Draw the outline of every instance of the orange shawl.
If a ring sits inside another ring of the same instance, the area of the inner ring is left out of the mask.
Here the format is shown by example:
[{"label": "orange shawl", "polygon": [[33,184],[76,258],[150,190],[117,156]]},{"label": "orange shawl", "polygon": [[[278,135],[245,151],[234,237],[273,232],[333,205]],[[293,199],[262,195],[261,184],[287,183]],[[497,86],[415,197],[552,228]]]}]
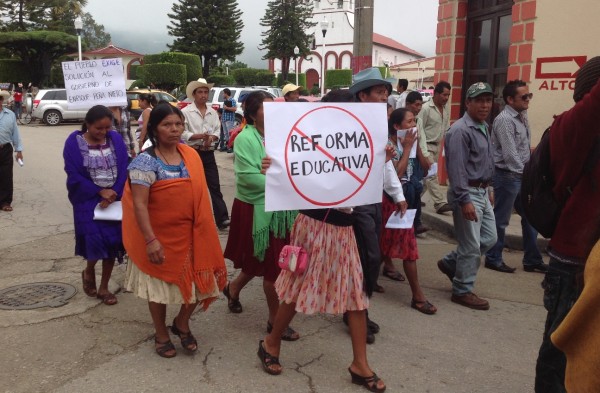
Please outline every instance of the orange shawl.
[{"label": "orange shawl", "polygon": [[[146,251],[145,240],[139,227],[135,215],[130,184],[127,182],[122,200],[123,208],[123,243],[131,259],[141,271],[153,277],[178,286],[184,299],[188,303],[192,296],[192,282],[202,294],[211,293],[215,290],[215,280],[220,291],[225,287],[227,274],[222,251],[213,217],[203,166],[197,153],[191,148],[185,145],[179,144],[178,149],[190,175],[190,179],[173,179],[157,181],[150,186],[148,206],[151,224],[155,235],[164,248],[165,260],[162,264],[154,264],[149,261]],[[207,298],[201,304],[205,310],[215,298]]]}]

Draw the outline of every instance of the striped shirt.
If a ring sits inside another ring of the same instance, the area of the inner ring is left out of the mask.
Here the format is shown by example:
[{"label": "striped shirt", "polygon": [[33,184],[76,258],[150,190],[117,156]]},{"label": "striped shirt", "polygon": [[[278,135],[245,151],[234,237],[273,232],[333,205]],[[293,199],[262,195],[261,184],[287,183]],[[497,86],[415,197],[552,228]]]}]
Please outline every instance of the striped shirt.
[{"label": "striped shirt", "polygon": [[528,125],[526,110],[520,113],[508,105],[506,105],[503,111],[495,118],[492,129],[492,139],[494,163],[497,168],[515,173],[522,174],[524,166],[530,159],[530,131]]}]

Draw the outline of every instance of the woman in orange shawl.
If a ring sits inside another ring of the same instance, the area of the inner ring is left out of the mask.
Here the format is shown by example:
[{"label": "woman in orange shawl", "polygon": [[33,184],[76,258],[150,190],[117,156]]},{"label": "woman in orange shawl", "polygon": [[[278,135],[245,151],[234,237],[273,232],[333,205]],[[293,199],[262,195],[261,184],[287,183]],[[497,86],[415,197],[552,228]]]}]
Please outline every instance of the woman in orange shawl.
[{"label": "woman in orange shawl", "polygon": [[212,212],[202,164],[196,152],[179,141],[184,128],[184,119],[179,109],[165,103],[154,108],[150,115],[148,125],[148,136],[153,145],[135,158],[129,166],[129,180],[123,196],[123,242],[132,262],[128,266],[126,288],[139,297],[147,299],[155,330],[155,351],[162,357],[171,358],[177,354],[165,322],[167,304],[181,304],[180,310],[170,327],[171,332],[180,338],[182,347],[191,353],[197,350],[197,342],[190,330],[189,320],[199,302],[204,310],[218,297],[226,282],[226,270]]}]

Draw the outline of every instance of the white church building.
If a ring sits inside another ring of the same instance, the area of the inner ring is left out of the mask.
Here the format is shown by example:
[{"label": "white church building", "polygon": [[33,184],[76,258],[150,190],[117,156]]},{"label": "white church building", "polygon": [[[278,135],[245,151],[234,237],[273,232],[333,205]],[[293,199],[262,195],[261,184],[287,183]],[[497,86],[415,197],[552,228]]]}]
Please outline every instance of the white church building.
[{"label": "white church building", "polygon": [[[298,73],[306,73],[306,82],[309,89],[316,84],[320,86],[321,74],[324,59],[325,69],[350,69],[353,52],[354,26],[354,14],[355,0],[315,0],[313,10],[313,20],[316,24],[308,33],[314,36],[314,45],[310,55],[297,59]],[[384,35],[373,33],[373,45],[372,62],[373,66],[390,66],[420,59],[425,57],[420,53]],[[281,61],[277,59],[269,59],[269,70],[277,73],[281,73]],[[325,37],[323,37],[321,23],[326,21],[328,26]],[[289,72],[295,72],[295,62],[291,59]],[[378,29],[375,23],[374,30]]]}]

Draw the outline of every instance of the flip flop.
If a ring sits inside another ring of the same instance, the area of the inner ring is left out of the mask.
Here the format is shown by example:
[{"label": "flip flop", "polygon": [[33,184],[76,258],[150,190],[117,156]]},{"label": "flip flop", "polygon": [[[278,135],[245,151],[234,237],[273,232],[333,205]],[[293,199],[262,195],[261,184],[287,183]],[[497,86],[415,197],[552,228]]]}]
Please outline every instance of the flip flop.
[{"label": "flip flop", "polygon": [[391,280],[400,281],[404,281],[406,280],[404,276],[398,271],[392,271],[384,269],[383,271],[383,275],[386,277],[390,278]]},{"label": "flip flop", "polygon": [[95,279],[95,274],[93,280],[89,280],[85,278],[85,269],[81,274],[82,276],[83,290],[86,295],[90,297],[96,297],[97,295],[97,291]]},{"label": "flip flop", "polygon": [[0,208],[3,211],[9,212],[13,211],[13,208],[9,205],[5,205]]},{"label": "flip flop", "polygon": [[107,293],[107,294],[100,295],[102,294],[97,294],[96,297],[102,301],[102,303],[109,306],[114,305],[118,303],[118,301],[115,295],[111,293]]}]

